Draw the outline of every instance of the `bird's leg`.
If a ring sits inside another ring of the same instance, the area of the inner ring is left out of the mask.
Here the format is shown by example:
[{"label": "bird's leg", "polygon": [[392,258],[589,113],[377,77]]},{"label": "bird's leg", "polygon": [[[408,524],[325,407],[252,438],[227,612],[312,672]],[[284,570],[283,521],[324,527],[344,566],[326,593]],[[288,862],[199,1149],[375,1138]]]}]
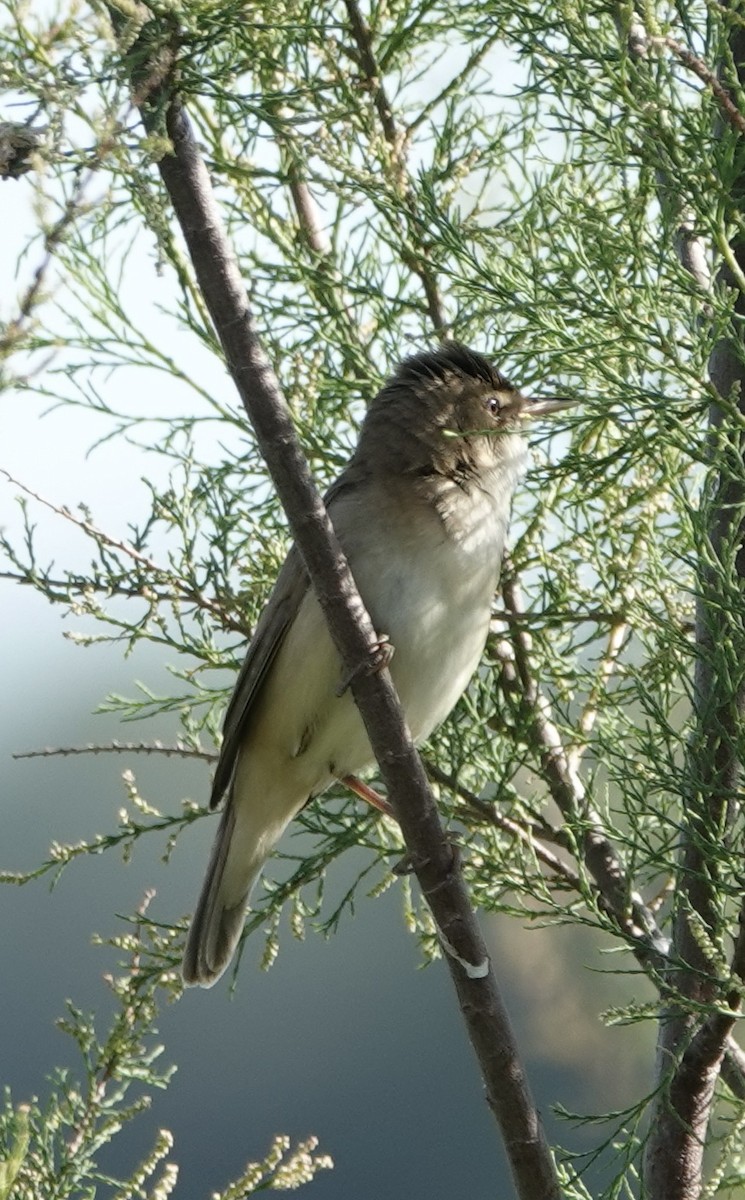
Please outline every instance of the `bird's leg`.
[{"label": "bird's leg", "polygon": [[352,774],[341,777],[340,781],[356,795],[384,814],[395,819],[395,815],[388,801],[374,789]]},{"label": "bird's leg", "polygon": [[362,671],[371,674],[381,671],[389,665],[394,653],[394,648],[387,634],[380,634],[377,639],[370,647],[370,658],[364,662],[359,664],[342,679],[336,690],[337,697],[343,696],[350,686],[355,677]]}]

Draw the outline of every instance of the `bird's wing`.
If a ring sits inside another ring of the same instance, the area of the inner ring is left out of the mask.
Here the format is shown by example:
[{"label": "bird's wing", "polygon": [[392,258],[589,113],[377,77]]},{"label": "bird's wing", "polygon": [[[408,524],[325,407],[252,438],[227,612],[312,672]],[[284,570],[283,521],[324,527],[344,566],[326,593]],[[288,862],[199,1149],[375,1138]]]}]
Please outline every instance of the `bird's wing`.
[{"label": "bird's wing", "polygon": [[[297,547],[293,544],[279,573],[273,589],[257,623],[224,718],[222,744],[211,792],[210,807],[215,808],[229,787],[250,714],[262,683],[273,661],[310,585],[305,566]],[[360,482],[357,468],[351,464],[325,494],[324,503],[332,510],[334,500],[343,492],[347,493]]]},{"label": "bird's wing", "polygon": [[211,792],[210,807],[216,807],[229,786],[249,715],[261,685],[290,625],[294,619],[309,585],[307,573],[297,548],[293,544],[278,575],[271,593],[257,623],[224,718],[222,745]]}]

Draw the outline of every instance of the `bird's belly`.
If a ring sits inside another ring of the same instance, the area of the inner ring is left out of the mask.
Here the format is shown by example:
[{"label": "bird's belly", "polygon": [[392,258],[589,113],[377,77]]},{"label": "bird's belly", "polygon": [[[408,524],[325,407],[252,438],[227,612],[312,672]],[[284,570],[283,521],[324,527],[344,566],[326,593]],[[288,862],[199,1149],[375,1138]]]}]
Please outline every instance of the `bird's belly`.
[{"label": "bird's belly", "polygon": [[466,687],[480,660],[488,631],[491,602],[498,576],[501,545],[482,546],[479,538],[474,549],[491,551],[485,555],[461,547],[441,546],[407,561],[389,564],[385,579],[378,579],[379,600],[370,612],[378,632],[388,634],[394,649],[390,670],[414,740],[421,741],[447,716]]},{"label": "bird's belly", "polygon": [[[356,582],[378,635],[387,635],[394,650],[390,670],[414,740],[421,743],[445,719],[466,687],[479,662],[488,631],[491,598],[497,583],[506,519],[476,527],[456,544],[435,525],[396,549],[379,537],[351,562]],[[298,798],[323,791],[334,777],[361,772],[374,761],[365,729],[349,690],[337,695],[343,672],[315,595],[308,591],[267,679],[246,749],[294,782],[291,789]]]}]

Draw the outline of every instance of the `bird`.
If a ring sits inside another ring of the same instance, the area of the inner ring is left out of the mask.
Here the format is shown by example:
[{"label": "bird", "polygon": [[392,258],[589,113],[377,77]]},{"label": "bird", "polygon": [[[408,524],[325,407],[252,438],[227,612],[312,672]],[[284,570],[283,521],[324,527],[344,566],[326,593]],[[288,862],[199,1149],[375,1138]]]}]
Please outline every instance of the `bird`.
[{"label": "bird", "polygon": [[[369,405],[352,458],[324,497],[332,523],[376,632],[389,642],[391,674],[414,742],[420,745],[451,712],[479,664],[486,641],[515,489],[528,464],[528,446],[522,431],[527,419],[558,412],[574,401],[554,396],[534,400],[522,394],[487,357],[455,341],[405,358]],[[366,732],[349,690],[340,686],[343,668],[297,547],[292,545],[256,626],[224,718],[222,742],[211,791],[210,808],[224,805],[201,892],[187,936],[182,966],[184,984],[211,987],[228,968],[241,935],[252,889],[274,846],[298,811],[338,780],[351,780],[375,763]]]}]

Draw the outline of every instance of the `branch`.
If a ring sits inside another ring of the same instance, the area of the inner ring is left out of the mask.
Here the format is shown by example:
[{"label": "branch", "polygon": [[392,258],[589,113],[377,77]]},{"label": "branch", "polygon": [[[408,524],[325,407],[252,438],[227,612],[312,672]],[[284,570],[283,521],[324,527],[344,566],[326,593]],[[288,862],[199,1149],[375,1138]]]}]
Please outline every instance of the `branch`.
[{"label": "branch", "polygon": [[[669,944],[655,920],[656,906],[647,905],[633,892],[623,864],[604,831],[599,816],[585,807],[586,819],[596,822],[585,843],[585,862],[593,877],[604,908],[630,942],[637,961],[664,996],[670,994],[666,981],[672,961]],[[524,609],[516,581],[504,577],[503,586],[506,613],[514,621],[513,645],[504,642],[499,649],[501,658],[531,709],[534,732],[542,748],[545,777],[554,801],[567,819],[580,813],[585,805],[585,792],[570,756],[563,749],[559,732],[551,717],[550,705],[539,689],[530,666],[530,637],[524,627],[529,616]],[[721,1066],[723,1079],[734,1096],[745,1099],[745,1053],[731,1035],[736,1019],[716,1011],[690,1053],[708,1076],[711,1068],[707,1058],[717,1046],[724,1055]],[[494,809],[428,763],[428,771],[439,781],[453,787],[474,810],[511,833],[506,822]],[[745,903],[740,915],[740,928],[733,955],[732,972],[745,979]],[[544,861],[545,848],[535,841],[531,831],[519,828],[513,833],[533,846],[537,856]],[[562,875],[580,894],[584,894],[579,877],[562,863]],[[739,1003],[739,993],[730,1000],[733,1010]],[[686,1063],[687,1079],[690,1084],[692,1064]],[[630,897],[631,903],[616,907],[624,897]],[[613,650],[616,639],[612,633],[608,648]]]},{"label": "branch", "polygon": [[[714,1013],[691,1037],[677,1057],[672,1057],[673,1051],[680,1050],[679,1044],[665,1043],[661,1038],[658,1044],[658,1073],[665,1088],[662,1094],[665,1103],[658,1104],[654,1113],[654,1125],[645,1148],[644,1175],[650,1200],[674,1200],[700,1200],[702,1178],[702,1160],[717,1081],[721,1075],[734,1095],[740,1099],[745,1098],[745,1055],[731,1037],[737,1014]],[[663,1129],[664,1137],[657,1133],[657,1124]]]},{"label": "branch", "polygon": [[309,285],[314,295],[330,315],[343,314],[344,326],[342,337],[346,336],[353,345],[346,344],[343,348],[343,361],[357,380],[366,386],[369,381],[369,361],[354,315],[350,298],[344,294],[344,282],[334,258],[333,247],[323,225],[320,211],[306,179],[307,164],[303,159],[294,139],[287,135],[280,123],[275,130],[275,136],[287,159],[287,180],[297,219],[303,238],[315,258],[316,271]]},{"label": "branch", "polygon": [[157,741],[152,743],[113,741],[109,743],[66,747],[46,748],[12,754],[13,760],[55,757],[63,757],[87,754],[128,753],[174,756],[193,758],[210,763],[216,762],[218,756],[217,752],[204,750],[179,743],[172,745],[165,745]]},{"label": "branch", "polygon": [[542,863],[580,895],[583,895],[582,881],[575,871],[540,841],[541,829],[537,827],[526,827],[500,813],[494,804],[482,799],[430,760],[425,760],[425,767],[429,776],[437,782],[449,788],[461,798],[474,815],[504,832],[514,839],[520,841],[530,849],[538,861]]},{"label": "branch", "polygon": [[405,138],[407,145],[411,140],[413,133],[434,115],[435,110],[451,96],[459,90],[492,48],[504,40],[504,32],[498,25],[477,49],[472,52],[462,69],[442,88],[440,92],[424,105],[416,117],[407,125]]},{"label": "branch", "polygon": [[23,340],[27,326],[34,311],[41,302],[45,283],[54,260],[55,252],[63,240],[68,229],[75,221],[82,210],[84,192],[93,172],[88,172],[77,179],[71,195],[66,202],[61,215],[44,237],[44,254],[19,302],[18,313],[3,329],[0,339],[0,361],[9,356]]},{"label": "branch", "polygon": [[[706,243],[697,232],[694,216],[690,211],[680,211],[676,249],[679,260],[698,285],[702,292],[708,292],[711,286],[711,274]],[[633,12],[625,30],[628,50],[631,58],[640,66],[647,60],[650,47],[654,39],[650,38],[643,22],[637,13]],[[656,177],[660,198],[673,196],[673,190],[662,168],[656,166]],[[617,8],[619,29],[625,28],[625,10],[618,4]],[[660,158],[655,154],[651,161],[658,162]]]},{"label": "branch", "polygon": [[[344,0],[356,49],[356,57],[372,99],[382,128],[385,141],[390,149],[396,178],[396,185],[404,201],[410,222],[417,223],[417,201],[410,180],[406,163],[406,133],[398,128],[382,79],[382,72],[375,57],[371,33],[356,0]],[[419,255],[402,247],[401,252],[403,261],[420,279],[425,294],[429,316],[435,331],[441,336],[446,336],[448,327],[436,275],[423,254]]]},{"label": "branch", "polygon": [[718,103],[723,117],[735,131],[741,134],[745,133],[745,118],[735,104],[729,92],[712,69],[699,56],[670,36],[649,38],[649,44],[658,47],[665,47],[671,50],[681,63],[692,71],[711,91]]},{"label": "branch", "polygon": [[[651,1200],[695,1200],[701,1193],[704,1151],[718,1074],[724,1067],[734,1089],[742,1088],[742,1070],[737,1071],[731,1033],[735,1018],[721,1013],[721,986],[708,946],[716,946],[722,932],[718,906],[717,851],[733,826],[733,800],[740,778],[736,733],[745,709],[745,696],[741,687],[733,693],[730,674],[714,668],[715,650],[732,644],[731,615],[723,601],[721,583],[725,571],[735,574],[740,590],[745,573],[741,526],[745,492],[741,478],[726,475],[726,468],[719,472],[717,496],[712,506],[706,555],[699,558],[695,635],[694,710],[695,732],[688,749],[688,794],[684,798],[683,836],[675,900],[671,984],[676,991],[659,1026],[657,1071],[661,1084],[644,1153],[644,1188]],[[714,72],[695,54],[671,38],[651,37],[640,18],[634,13],[628,35],[629,54],[641,65],[652,47],[666,46],[707,85],[717,100],[724,121],[740,136],[745,130],[745,121]],[[735,395],[740,412],[745,414],[745,377],[741,349],[730,339],[717,344],[710,360],[710,377],[718,395],[728,400]],[[695,219],[679,200],[678,252],[681,261],[705,295],[712,284],[705,245],[695,234]],[[745,258],[742,244],[721,247],[731,278],[722,272],[722,282],[742,281]],[[709,415],[711,458],[716,452],[716,431],[726,419],[721,406],[712,404]],[[730,45],[739,74],[745,48],[742,31],[732,32]],[[674,193],[672,183],[658,169],[658,182],[668,197]],[[745,314],[744,297],[739,290],[735,306],[739,322]],[[714,1010],[703,1022],[700,1013],[705,1005]],[[742,446],[732,445],[733,454],[742,461]],[[739,969],[742,947],[740,937],[735,959]]]},{"label": "branch", "polygon": [[629,625],[622,620],[612,625],[608,637],[606,651],[601,663],[597,678],[593,686],[578,723],[578,732],[583,741],[575,745],[567,753],[568,764],[571,770],[577,771],[596,721],[599,703],[615,670],[620,653],[626,641],[629,631]]},{"label": "branch", "polygon": [[519,622],[529,625],[534,625],[539,622],[545,624],[581,624],[587,622],[610,625],[626,624],[626,617],[620,612],[615,612],[603,609],[593,609],[575,611],[552,609],[533,610],[524,612],[512,612],[504,608],[497,608],[493,606],[491,611],[492,619],[491,632],[500,632],[497,623],[502,622],[506,623]]},{"label": "branch", "polygon": [[236,261],[228,243],[207,172],[183,106],[156,81],[152,87],[139,88],[141,96],[154,98],[155,108],[143,102],[140,109],[147,129],[154,129],[163,113],[173,152],[158,165],[183,232],[201,288],[234,381],[249,416],[347,674],[404,837],[411,862],[434,917],[466,1025],[484,1077],[488,1101],[500,1125],[520,1200],[559,1200],[560,1191],[551,1155],[527,1082],[503,1002],[456,858],[445,834],[419,757],[410,738],[388,673],[369,670],[376,637],[299,446],[285,400],[261,344]]},{"label": "branch", "polygon": [[[303,244],[308,248],[314,269],[307,284],[315,299],[321,304],[333,322],[342,317],[341,350],[344,365],[359,382],[365,385],[369,383],[371,363],[354,316],[352,300],[345,292],[343,277],[335,260],[334,247],[326,231],[320,210],[308,182],[308,149],[307,140],[300,144],[292,125],[292,107],[281,98],[265,98],[265,113],[281,156],[285,178]],[[271,80],[262,80],[266,91],[279,97],[286,78],[276,66],[271,72]]]},{"label": "branch", "polygon": [[745,1051],[730,1037],[727,1043],[726,1051],[721,1068],[721,1077],[735,1097],[741,1100],[745,1100]]},{"label": "branch", "polygon": [[[564,746],[558,729],[553,719],[549,702],[541,690],[531,668],[531,638],[523,623],[515,620],[511,641],[501,653],[506,656],[529,711],[533,736],[540,755],[544,778],[554,801],[571,827],[579,827],[582,857],[597,887],[605,910],[613,919],[620,932],[630,941],[635,954],[645,969],[660,972],[667,964],[668,943],[650,910],[633,887],[621,858],[607,835],[600,815],[589,806],[584,786]],[[504,607],[516,617],[525,615],[525,610],[517,581],[505,574],[502,583]]]},{"label": "branch", "polygon": [[[34,312],[44,298],[44,287],[58,249],[63,242],[68,230],[85,210],[84,198],[88,186],[108,155],[114,150],[118,151],[121,131],[116,121],[108,121],[107,126],[99,135],[95,147],[77,177],[70,195],[65,202],[60,216],[47,230],[44,237],[44,254],[20,300],[17,316],[5,324],[0,335],[0,361],[9,356],[23,340]],[[24,157],[16,158],[14,173],[14,150],[38,148],[45,131],[3,122],[0,126],[0,179],[4,180],[18,175],[17,167],[21,167],[21,173],[28,168]],[[9,163],[8,158],[9,153],[13,156]]]}]

